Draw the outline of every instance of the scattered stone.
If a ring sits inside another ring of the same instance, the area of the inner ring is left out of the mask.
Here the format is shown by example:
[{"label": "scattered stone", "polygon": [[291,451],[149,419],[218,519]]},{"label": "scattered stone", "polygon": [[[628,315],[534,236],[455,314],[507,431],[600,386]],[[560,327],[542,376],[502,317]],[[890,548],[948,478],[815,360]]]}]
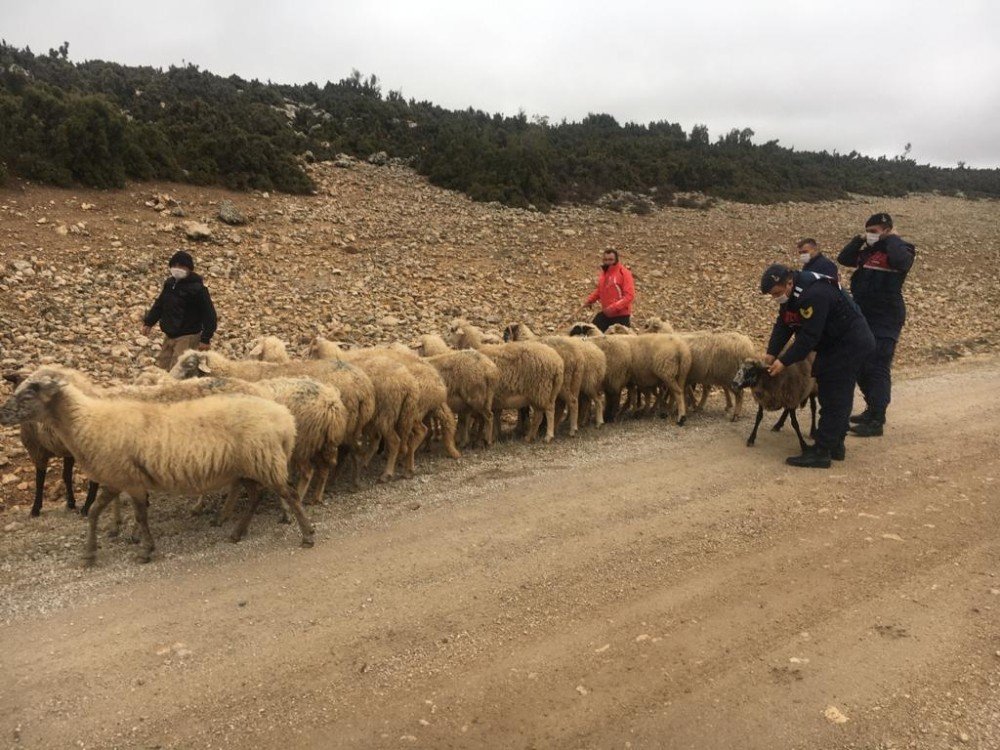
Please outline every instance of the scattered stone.
[{"label": "scattered stone", "polygon": [[218,211],[218,216],[219,220],[226,224],[236,226],[245,225],[247,222],[246,218],[236,207],[231,201],[225,200],[220,203]]},{"label": "scattered stone", "polygon": [[828,721],[835,724],[843,724],[849,721],[848,717],[844,714],[836,707],[831,705],[824,710],[823,714]]},{"label": "scattered stone", "polygon": [[581,695],[581,696],[585,696],[589,694],[589,692],[586,687],[582,685],[578,685],[575,689],[577,690],[575,691]]},{"label": "scattered stone", "polygon": [[367,159],[368,163],[377,166],[384,166],[389,163],[389,155],[384,151],[379,151],[371,154]]},{"label": "scattered stone", "polygon": [[183,225],[186,238],[193,241],[204,241],[211,240],[213,236],[211,228],[207,224],[191,221],[186,221]]},{"label": "scattered stone", "polygon": [[6,532],[13,532],[19,529],[24,525],[19,522],[13,521],[4,526],[3,529]]}]

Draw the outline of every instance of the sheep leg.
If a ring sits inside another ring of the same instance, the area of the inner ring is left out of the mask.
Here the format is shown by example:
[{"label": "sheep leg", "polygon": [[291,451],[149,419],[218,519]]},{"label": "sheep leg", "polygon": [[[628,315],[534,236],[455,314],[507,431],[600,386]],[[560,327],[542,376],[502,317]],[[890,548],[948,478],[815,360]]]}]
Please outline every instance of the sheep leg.
[{"label": "sheep leg", "polygon": [[783,427],[786,420],[788,416],[788,410],[784,410],[775,424],[771,429],[776,432],[780,431]]},{"label": "sheep leg", "polygon": [[148,523],[148,510],[149,504],[148,493],[144,493],[142,497],[132,497],[134,513],[143,545],[142,551],[138,554],[138,561],[142,563],[148,563],[155,547]]},{"label": "sheep leg", "polygon": [[571,394],[567,400],[567,404],[569,420],[569,436],[575,436],[578,431],[579,425],[579,396],[576,394]]},{"label": "sheep leg", "polygon": [[112,503],[113,519],[113,525],[106,535],[110,538],[117,538],[120,534],[123,521],[122,515],[120,493],[115,495]]},{"label": "sheep leg", "polygon": [[410,433],[409,443],[404,450],[404,472],[407,477],[412,477],[415,472],[415,455],[420,446],[426,438],[429,432],[426,426],[422,422],[416,421]]},{"label": "sheep leg", "polygon": [[677,426],[683,426],[686,420],[686,411],[684,397],[684,387],[675,381],[669,381],[666,385],[676,402],[677,410]]},{"label": "sheep leg", "polygon": [[726,410],[732,409],[733,405],[733,401],[731,395],[730,389],[725,386],[721,386],[725,397],[726,403]]},{"label": "sheep leg", "polygon": [[88,529],[83,558],[84,567],[95,564],[97,552],[97,526],[100,515],[111,501],[117,497],[118,493],[104,486],[88,514]]},{"label": "sheep leg", "polygon": [[379,479],[381,483],[392,479],[395,473],[395,467],[402,445],[402,441],[398,434],[393,429],[389,428],[382,433],[382,438],[385,442],[386,446],[386,465],[384,470]]},{"label": "sheep leg", "polygon": [[604,405],[602,401],[603,397],[603,393],[598,393],[594,398],[588,398],[588,406],[592,407],[594,411],[594,419],[596,427],[601,428],[604,423]]},{"label": "sheep leg", "polygon": [[31,517],[36,517],[40,515],[43,500],[44,486],[47,470],[48,458],[44,462],[36,463],[35,472],[35,497],[30,512]]},{"label": "sheep leg", "polygon": [[[554,398],[545,411],[545,416],[547,420],[545,442],[548,443],[554,439],[554,434],[556,421],[555,420],[555,414],[556,402]],[[537,427],[535,432],[537,435]]]},{"label": "sheep leg", "polygon": [[800,427],[797,418],[795,409],[788,409],[787,412],[789,414],[790,420],[799,442],[800,448],[804,453],[808,447],[801,433]]},{"label": "sheep leg", "polygon": [[221,506],[217,507],[215,512],[209,524],[215,527],[221,526],[231,515],[238,500],[241,483],[238,479],[230,485],[229,492],[225,501]]},{"label": "sheep leg", "polygon": [[451,458],[456,459],[461,457],[461,454],[456,446],[455,435],[456,437],[457,422],[454,414],[447,405],[441,405],[436,410],[436,420],[441,427],[441,438],[446,451]]},{"label": "sheep leg", "polygon": [[483,442],[486,447],[491,447],[494,442],[494,416],[492,408],[485,408],[479,412],[479,416],[482,420]]},{"label": "sheep leg", "polygon": [[240,518],[230,536],[230,541],[236,543],[240,541],[246,533],[252,518],[260,501],[260,487],[257,482],[249,481],[245,481],[244,483],[248,490],[249,497],[247,506],[243,514]]},{"label": "sheep leg", "polygon": [[[702,392],[698,404],[694,407],[693,411],[699,412],[702,411],[706,403],[711,390],[711,386],[707,384],[702,384]],[[727,395],[727,405],[729,400]]]},{"label": "sheep leg", "polygon": [[299,525],[302,534],[301,547],[310,547],[314,546],[314,528],[306,516],[299,500],[290,486],[285,486],[276,488],[279,497],[283,502],[287,504]]},{"label": "sheep leg", "polygon": [[336,462],[336,455],[328,459],[321,460],[315,468],[313,481],[312,502],[308,504],[318,504],[322,503],[327,483],[332,469]]},{"label": "sheep leg", "polygon": [[62,477],[66,493],[67,501],[66,508],[72,510],[76,508],[76,504],[73,489],[73,477],[75,462],[74,456],[66,456],[63,460],[63,468]]},{"label": "sheep leg", "polygon": [[[738,390],[733,392],[732,391],[733,401],[733,406],[731,420],[733,422],[737,421],[741,415],[743,400],[743,390]],[[729,399],[730,389],[724,387],[724,391]]]},{"label": "sheep leg", "polygon": [[754,445],[761,422],[764,414],[764,407],[759,404],[754,425],[750,435],[747,440],[746,445],[749,447]]},{"label": "sheep leg", "polygon": [[81,510],[81,515],[85,517],[87,516],[91,507],[94,503],[98,494],[99,486],[97,482],[89,481],[88,486],[87,495],[83,506]]}]

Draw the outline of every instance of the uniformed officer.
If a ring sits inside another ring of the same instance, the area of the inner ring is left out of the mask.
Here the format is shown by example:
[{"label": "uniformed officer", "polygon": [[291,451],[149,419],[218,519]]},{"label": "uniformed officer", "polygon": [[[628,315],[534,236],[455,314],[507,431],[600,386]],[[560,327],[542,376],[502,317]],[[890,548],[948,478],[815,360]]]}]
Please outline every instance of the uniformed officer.
[{"label": "uniformed officer", "polygon": [[820,251],[817,241],[812,238],[802,238],[796,244],[799,254],[799,259],[803,271],[810,271],[828,276],[839,282],[839,271],[836,264]]},{"label": "uniformed officer", "polygon": [[843,249],[838,258],[838,263],[855,269],[850,282],[851,293],[862,311],[876,339],[876,351],[859,373],[858,383],[868,405],[861,414],[851,417],[851,432],[860,437],[882,436],[886,415],[886,411],[891,399],[891,367],[897,342],[905,321],[906,310],[901,290],[915,257],[915,247],[901,238],[895,233],[891,216],[885,212],[874,214],[865,222],[865,234],[856,236]]},{"label": "uniformed officer", "polygon": [[[787,366],[806,358],[810,351],[816,351],[812,372],[817,381],[820,416],[814,443],[800,455],[787,458],[786,463],[793,466],[815,468],[829,468],[832,459],[843,460],[845,456],[844,439],[848,429],[857,375],[862,365],[875,349],[874,338],[861,312],[848,295],[829,277],[812,272],[795,272],[779,263],[766,268],[761,280],[761,292],[770,295],[780,306],[768,345],[765,361],[769,366],[768,374],[775,377]],[[781,353],[793,335],[795,340]]]}]

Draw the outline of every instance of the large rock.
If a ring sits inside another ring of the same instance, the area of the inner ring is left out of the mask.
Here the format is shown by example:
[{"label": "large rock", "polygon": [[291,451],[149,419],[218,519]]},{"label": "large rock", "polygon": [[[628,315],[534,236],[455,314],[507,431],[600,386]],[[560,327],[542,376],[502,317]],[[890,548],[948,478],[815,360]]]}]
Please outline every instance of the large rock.
[{"label": "large rock", "polygon": [[218,211],[218,217],[220,221],[229,225],[237,226],[246,224],[246,218],[236,207],[231,201],[226,200],[220,203]]},{"label": "large rock", "polygon": [[377,166],[384,166],[390,162],[388,153],[384,151],[379,151],[370,155],[367,160],[370,164]]},{"label": "large rock", "polygon": [[183,223],[183,227],[186,238],[192,241],[206,241],[211,240],[213,236],[211,228],[206,224],[200,222],[188,221]]}]

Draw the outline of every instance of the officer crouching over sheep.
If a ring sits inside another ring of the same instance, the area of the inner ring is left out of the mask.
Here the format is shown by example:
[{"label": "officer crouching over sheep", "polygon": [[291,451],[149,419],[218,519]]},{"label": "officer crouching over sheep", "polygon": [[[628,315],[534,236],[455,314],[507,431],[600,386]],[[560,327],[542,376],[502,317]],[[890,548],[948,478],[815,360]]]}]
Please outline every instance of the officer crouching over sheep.
[{"label": "officer crouching over sheep", "polygon": [[[841,290],[833,279],[817,273],[805,271],[795,272],[779,263],[765,269],[760,285],[761,293],[770,295],[780,307],[770,338],[765,359],[769,376],[776,376],[787,366],[804,359],[812,351],[816,352],[812,373],[817,381],[820,416],[814,443],[800,455],[787,458],[786,463],[792,466],[812,468],[829,468],[832,460],[843,460],[845,456],[844,438],[847,434],[858,372],[875,350],[875,339],[862,313],[847,293]],[[791,345],[785,348],[794,335]]]}]

